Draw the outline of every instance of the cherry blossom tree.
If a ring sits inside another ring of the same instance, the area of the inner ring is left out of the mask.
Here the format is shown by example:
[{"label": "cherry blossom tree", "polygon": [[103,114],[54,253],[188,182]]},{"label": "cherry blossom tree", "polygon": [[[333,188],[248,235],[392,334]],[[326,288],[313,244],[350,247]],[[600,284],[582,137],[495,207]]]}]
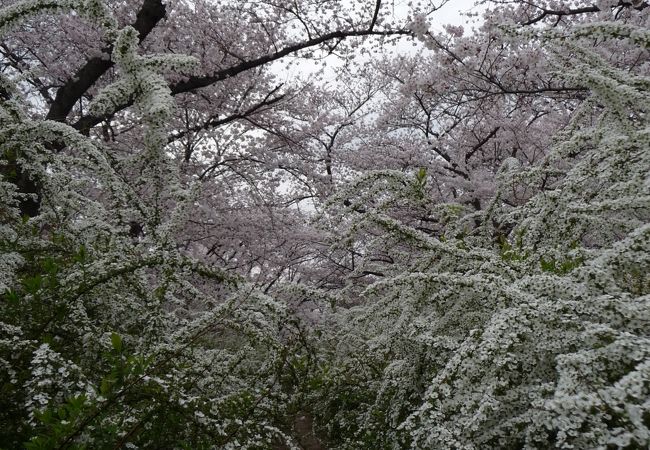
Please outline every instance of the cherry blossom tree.
[{"label": "cherry blossom tree", "polygon": [[[190,1],[14,0],[0,3],[0,48],[0,440],[3,446],[37,448],[646,448],[650,443],[649,365],[650,143],[650,10],[646,1],[486,1],[483,24],[471,33],[455,25],[435,33],[427,22],[446,1],[417,1],[401,16],[386,1]],[[294,60],[327,61],[338,57],[337,82],[288,80],[277,73]],[[403,39],[417,46],[417,56],[385,50]]]}]

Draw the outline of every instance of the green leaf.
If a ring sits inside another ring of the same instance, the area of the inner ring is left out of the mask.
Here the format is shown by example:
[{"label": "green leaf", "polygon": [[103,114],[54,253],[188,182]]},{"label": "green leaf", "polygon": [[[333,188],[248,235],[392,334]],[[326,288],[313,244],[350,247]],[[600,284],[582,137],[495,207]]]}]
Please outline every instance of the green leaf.
[{"label": "green leaf", "polygon": [[105,378],[101,382],[99,390],[100,392],[103,396],[107,396],[112,390],[113,385],[115,384],[115,380],[109,377]]},{"label": "green leaf", "polygon": [[86,261],[88,256],[87,251],[85,245],[80,245],[79,249],[75,255],[74,256],[75,261],[82,263]]},{"label": "green leaf", "polygon": [[23,281],[23,285],[26,291],[31,294],[35,294],[42,288],[43,280],[40,274],[34,275],[36,276],[25,278]]},{"label": "green leaf", "polygon": [[115,351],[120,352],[122,351],[122,339],[117,333],[113,332],[111,335],[111,341],[112,345],[115,350]]},{"label": "green leaf", "polygon": [[552,260],[548,261],[543,258],[540,259],[540,264],[543,271],[548,272],[555,272],[556,267],[555,262],[556,261]]},{"label": "green leaf", "polygon": [[3,296],[3,297],[7,302],[13,306],[19,305],[18,304],[20,300],[18,293],[13,290],[8,290],[10,291],[5,292]]}]

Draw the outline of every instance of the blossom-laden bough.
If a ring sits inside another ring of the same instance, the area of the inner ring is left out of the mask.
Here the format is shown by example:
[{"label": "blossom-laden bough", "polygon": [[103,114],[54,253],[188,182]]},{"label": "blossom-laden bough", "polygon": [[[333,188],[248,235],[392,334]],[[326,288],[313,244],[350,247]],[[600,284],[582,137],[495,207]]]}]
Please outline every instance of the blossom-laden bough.
[{"label": "blossom-laden bough", "polygon": [[[400,28],[384,2],[202,2],[128,2],[33,0],[11,3],[0,11],[1,54],[7,70],[0,75],[0,441],[4,447],[54,448],[646,448],[650,443],[650,126],[648,2],[573,2],[560,11],[554,1],[495,1],[484,25],[472,36],[455,26],[437,34],[428,29],[427,15],[446,2],[424,2]],[[358,70],[341,69],[350,84],[331,94],[326,86],[286,87],[263,69],[270,63],[311,49],[321,56],[341,52],[346,38],[412,36],[432,52],[425,58],[398,58]],[[37,36],[50,32],[82,53]],[[305,198],[314,202],[308,214],[297,208]]]},{"label": "blossom-laden bough", "polygon": [[[549,154],[529,168],[513,157],[505,160],[496,175],[497,184],[487,207],[476,212],[466,205],[430,204],[421,193],[428,173],[377,172],[368,174],[337,193],[339,246],[352,246],[359,256],[340,301],[347,295],[361,296],[361,306],[341,311],[328,324],[331,361],[326,384],[329,394],[322,399],[321,417],[342,448],[644,448],[650,444],[650,230],[650,77],[617,68],[590,47],[593,40],[621,42],[647,52],[648,29],[631,25],[594,23],[556,30],[503,27],[504,39],[534,41],[546,49],[548,61],[565,81],[589,90],[565,127],[554,136]],[[512,196],[525,190],[538,192],[520,206]]]}]

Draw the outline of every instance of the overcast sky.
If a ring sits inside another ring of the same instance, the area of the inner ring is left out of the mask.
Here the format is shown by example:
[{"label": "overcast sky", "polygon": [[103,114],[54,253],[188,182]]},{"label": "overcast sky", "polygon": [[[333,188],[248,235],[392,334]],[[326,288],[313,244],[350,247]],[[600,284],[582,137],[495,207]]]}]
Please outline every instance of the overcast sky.
[{"label": "overcast sky", "polygon": [[[478,12],[481,8],[474,5],[477,0],[451,0],[430,16],[430,21],[433,27],[437,29],[441,29],[444,24],[462,25],[466,25],[467,18],[462,14],[468,12]],[[404,19],[407,15],[410,9],[408,4],[411,0],[389,0],[384,4],[390,8],[397,19]]]},{"label": "overcast sky", "polygon": [[[476,13],[483,9],[474,5],[477,0],[451,0],[428,18],[431,25],[431,29],[437,31],[442,31],[444,24],[464,25],[466,34],[471,32],[472,24],[469,20],[464,14],[468,12]],[[288,82],[293,79],[299,78],[304,79],[312,76],[318,71],[319,66],[313,63],[313,61],[288,58],[296,63],[287,71],[286,65],[286,61],[274,64],[272,71]],[[408,6],[409,0],[392,0],[392,5],[390,0],[384,4],[390,5],[396,18],[405,19],[410,9]],[[405,41],[399,44],[395,49],[399,52],[411,53],[422,50],[418,47],[413,47],[413,41]],[[331,67],[340,65],[341,61],[331,56],[327,58],[327,64]],[[331,70],[325,70],[324,75],[324,80],[329,80],[335,76]]]},{"label": "overcast sky", "polygon": [[442,25],[448,24],[461,25],[467,25],[468,31],[470,26],[466,23],[468,18],[462,16],[462,13],[469,12],[479,12],[482,8],[474,6],[475,0],[451,0],[446,4],[431,17],[432,27],[439,30],[442,29]]}]

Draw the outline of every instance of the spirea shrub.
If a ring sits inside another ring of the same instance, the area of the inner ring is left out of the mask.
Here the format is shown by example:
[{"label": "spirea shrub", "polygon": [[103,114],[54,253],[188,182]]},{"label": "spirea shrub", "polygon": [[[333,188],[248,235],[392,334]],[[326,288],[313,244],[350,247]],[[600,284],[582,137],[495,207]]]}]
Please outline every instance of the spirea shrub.
[{"label": "spirea shrub", "polygon": [[[324,327],[330,360],[324,383],[326,394],[315,393],[322,426],[339,448],[578,448],[646,448],[650,443],[650,182],[650,77],[618,70],[590,49],[585,39],[628,39],[632,45],[643,44],[646,30],[630,27],[621,32],[607,24],[578,28],[575,34],[537,31],[524,34],[547,47],[551,64],[565,69],[557,75],[589,89],[589,95],[573,113],[571,122],[556,134],[551,152],[536,164],[525,168],[517,161],[506,160],[497,174],[498,186],[489,205],[477,214],[461,204],[429,204],[422,193],[427,181],[427,173],[371,172],[341,191],[333,201],[340,235],[337,245],[352,245],[361,256],[338,301],[357,295],[361,305],[336,313]],[[520,207],[508,199],[522,187],[538,192]]]},{"label": "spirea shrub", "polygon": [[[294,445],[284,421],[292,407],[292,386],[286,382],[286,367],[302,354],[301,332],[283,304],[263,294],[236,275],[227,274],[184,253],[173,234],[187,222],[197,187],[182,185],[165,149],[167,124],[174,106],[163,73],[167,71],[191,71],[196,62],[183,56],[138,56],[137,34],[132,27],[106,30],[107,39],[114,39],[113,58],[117,65],[119,79],[99,92],[90,107],[92,112],[112,113],[111,106],[127,98],[134,102],[147,128],[140,154],[128,163],[141,174],[138,180],[126,180],[121,170],[124,165],[100,141],[87,137],[64,123],[31,118],[19,86],[3,75],[0,115],[0,148],[5,177],[0,184],[0,298],[0,447],[40,449],[61,448],[267,448],[278,445]],[[38,2],[19,3],[0,12],[3,30],[31,14],[45,14],[70,8],[110,25],[116,23],[99,2]],[[40,213],[33,217],[21,216],[19,206],[29,195],[18,190],[20,176],[37,181],[40,187]],[[144,232],[131,234],[130,222],[141,221]],[[148,185],[146,196],[136,192],[133,184]]]},{"label": "spirea shrub", "polygon": [[[105,43],[101,58],[110,58],[114,74],[92,94],[86,117],[122,121],[138,131],[128,152],[84,128],[44,118],[25,91],[24,73],[0,73],[0,448],[347,448],[352,449],[647,448],[650,444],[650,79],[648,75],[648,32],[642,21],[619,24],[615,20],[551,27],[490,29],[489,47],[513,50],[535,46],[535,71],[546,65],[555,90],[579,93],[567,99],[561,117],[550,120],[551,144],[534,158],[498,155],[473,163],[482,146],[452,151],[453,133],[442,137],[445,144],[425,159],[446,174],[378,167],[341,188],[329,172],[330,203],[318,206],[318,223],[302,235],[295,251],[272,267],[273,257],[250,267],[249,277],[224,269],[209,256],[217,250],[190,245],[183,230],[223,192],[203,193],[202,177],[187,175],[170,150],[170,128],[176,106],[169,80],[182,80],[199,69],[196,59],[176,53],[144,54],[136,28],[122,25],[103,1],[36,0],[12,3],[0,11],[0,36],[25,22],[65,12],[89,22]],[[454,64],[476,59],[476,42],[463,46],[459,55],[429,32],[426,15],[414,14],[409,32]],[[472,100],[501,81],[487,78],[457,97],[459,105]],[[618,47],[642,62],[628,70],[615,62]],[[472,86],[472,78],[451,66],[452,77],[443,81],[452,90],[454,77]],[[279,274],[268,283],[254,284],[254,269]],[[501,91],[500,111],[524,93]],[[485,143],[502,133],[503,123],[487,128]],[[377,9],[366,35],[387,18]],[[193,79],[210,84],[229,78],[222,74]],[[252,241],[233,239],[232,256]],[[328,158],[341,150],[334,146],[337,131],[330,134]],[[378,128],[373,134],[392,133],[390,141],[400,140],[400,132]],[[297,211],[271,223],[293,224]],[[452,38],[468,43],[472,39],[453,29]],[[282,246],[297,237],[277,232]],[[283,97],[266,97],[260,105],[269,107]],[[243,157],[254,160],[258,139]],[[275,163],[273,170],[289,167],[290,158]],[[599,8],[617,8],[617,2],[598,2]],[[221,117],[210,112],[206,128]],[[358,149],[356,139],[348,137],[351,150]],[[418,86],[427,89],[426,72]],[[314,274],[301,284],[299,274]],[[345,28],[348,38],[361,33]],[[37,214],[26,212],[37,202]]]}]

